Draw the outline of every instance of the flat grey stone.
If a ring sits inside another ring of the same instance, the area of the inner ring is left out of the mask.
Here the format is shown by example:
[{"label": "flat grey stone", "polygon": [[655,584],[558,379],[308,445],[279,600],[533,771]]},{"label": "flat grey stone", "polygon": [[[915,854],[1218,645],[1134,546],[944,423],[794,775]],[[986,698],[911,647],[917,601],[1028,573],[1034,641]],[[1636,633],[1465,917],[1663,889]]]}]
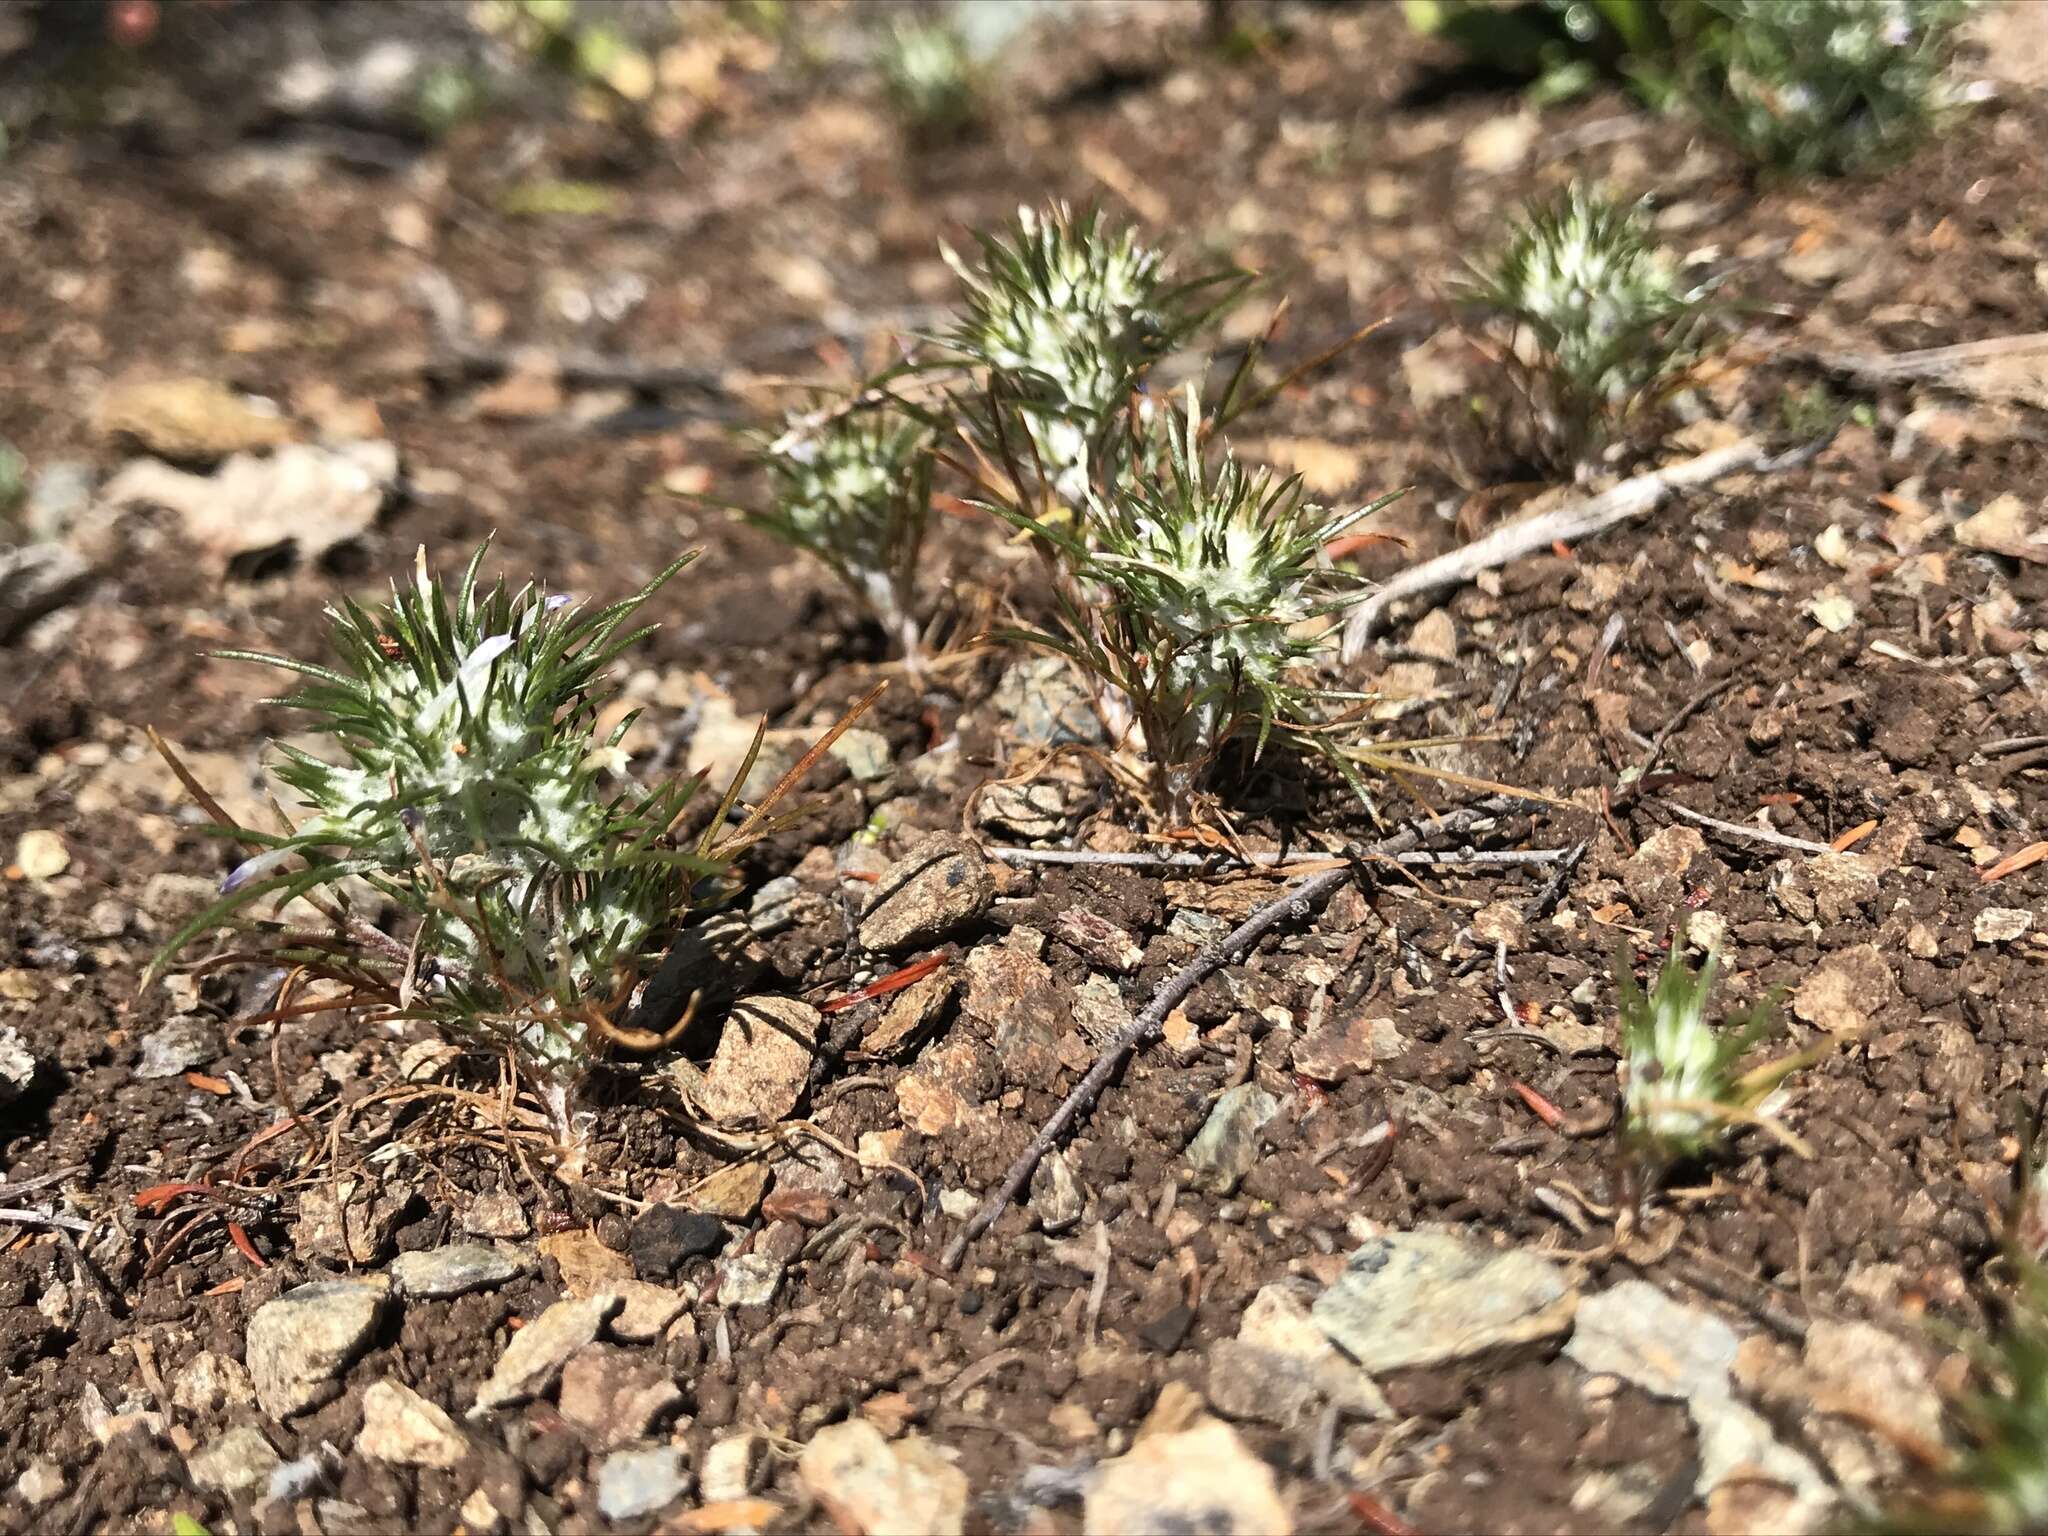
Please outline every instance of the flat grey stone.
[{"label": "flat grey stone", "polygon": [[383,1276],[370,1280],[320,1282],[299,1287],[257,1309],[248,1326],[244,1349],[247,1366],[260,1406],[273,1418],[282,1419],[331,1400],[342,1391],[338,1377],[369,1342],[389,1301],[389,1283]]},{"label": "flat grey stone", "polygon": [[597,1476],[597,1500],[599,1512],[606,1520],[616,1523],[640,1519],[658,1512],[682,1497],[690,1485],[683,1450],[672,1445],[616,1452],[605,1461]]},{"label": "flat grey stone", "polygon": [[449,1298],[505,1284],[531,1268],[531,1264],[516,1256],[483,1244],[453,1244],[430,1250],[402,1253],[393,1260],[388,1269],[397,1290],[404,1296],[432,1299]]},{"label": "flat grey stone", "polygon": [[1564,1269],[1527,1251],[1494,1247],[1448,1231],[1421,1230],[1372,1238],[1353,1252],[1343,1273],[1314,1304],[1311,1314],[1318,1328],[1368,1371],[1375,1373],[1454,1360],[1559,1334],[1569,1328],[1579,1297]]}]

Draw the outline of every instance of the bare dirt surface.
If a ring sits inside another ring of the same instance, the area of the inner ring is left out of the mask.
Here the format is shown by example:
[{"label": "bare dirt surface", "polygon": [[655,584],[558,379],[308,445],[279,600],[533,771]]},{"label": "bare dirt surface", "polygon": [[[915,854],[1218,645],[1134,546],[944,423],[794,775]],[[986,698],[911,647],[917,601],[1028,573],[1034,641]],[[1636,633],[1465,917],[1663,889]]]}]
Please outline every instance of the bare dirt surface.
[{"label": "bare dirt surface", "polygon": [[[1983,876],[2048,833],[2045,392],[1832,386],[1858,414],[1810,465],[1689,494],[1647,521],[1401,610],[1344,685],[1379,689],[1388,735],[1473,737],[1440,764],[1560,799],[1495,819],[1480,847],[1589,849],[1558,891],[1547,868],[1384,869],[1204,983],[956,1272],[939,1255],[1113,1030],[1210,939],[1280,889],[1272,879],[996,865],[994,905],[950,940],[908,1037],[894,995],[824,1015],[831,1046],[778,1126],[709,1130],[678,1108],[687,1064],[604,1071],[584,1181],[559,1179],[483,1127],[493,1075],[328,1013],[255,1026],[283,978],[227,967],[138,989],[155,945],[234,862],[145,744],[155,725],[231,808],[260,809],[263,743],[296,728],[261,670],[206,659],[220,645],[320,655],[324,605],[494,539],[492,568],[609,601],[691,546],[704,557],[652,605],[662,630],[630,659],[636,769],[677,769],[733,717],[814,733],[877,679],[882,643],[820,570],[690,497],[752,497],[728,432],[778,406],[777,379],[850,379],[953,292],[935,245],[1052,196],[1091,202],[1271,278],[1231,346],[1291,295],[1282,360],[1394,319],[1239,430],[1243,450],[1298,469],[1333,503],[1409,484],[1373,570],[1439,552],[1540,494],[1472,416],[1493,374],[1436,307],[1446,281],[1522,196],[1582,174],[1655,199],[1667,241],[1735,268],[1745,331],[1667,457],[1785,425],[1822,376],[1801,354],[1924,347],[2040,330],[2048,296],[2040,212],[2048,109],[2023,81],[1898,172],[1849,185],[1757,185],[1721,150],[1611,94],[1530,116],[1506,95],[1450,87],[1394,9],[1284,8],[1244,58],[1217,48],[1191,6],[1046,34],[988,136],[908,155],[867,72],[833,53],[810,64],[706,13],[696,121],[630,154],[562,114],[492,118],[438,141],[258,109],[263,80],[334,14],[215,17],[190,79],[167,67],[124,127],[31,132],[0,161],[0,432],[40,475],[73,464],[86,491],[46,529],[91,567],[84,588],[0,650],[0,1011],[38,1059],[30,1089],[0,1110],[1,1203],[68,1215],[89,1230],[0,1229],[0,1530],[300,1530],[1147,1529],[1773,1531],[1896,1494],[1966,1373],[1953,1330],[1978,1325],[2017,1146],[2007,1100],[2040,1092],[2048,1049],[2048,862]],[[867,726],[876,760],[830,761],[808,783],[820,811],[752,856],[752,876],[794,879],[786,922],[759,925],[750,992],[828,1001],[932,952],[864,953],[854,931],[880,871],[934,833],[1018,845],[976,790],[1033,760],[1000,684],[1019,655],[990,648],[891,687]],[[1724,945],[1728,1005],[1784,988],[1790,1044],[1840,1046],[1794,1080],[1780,1124],[1675,1177],[1644,1229],[1616,1248],[1614,953],[1650,967],[1682,918]],[[106,402],[133,381],[198,376],[274,401],[295,439],[395,443],[402,483],[379,517],[321,554],[310,524],[261,549],[224,549],[161,509],[110,510],[103,488],[137,450]],[[1434,1230],[1545,1261],[1580,1318],[1363,1372],[1298,1320],[1388,1238]],[[454,1297],[386,1297],[310,1406],[283,1413],[251,1321],[281,1294],[464,1242],[510,1252],[518,1274]],[[1592,1355],[1591,1308],[1639,1280],[1682,1309],[1684,1337],[1732,1329],[1728,1393],[1748,1418]],[[502,1355],[560,1301],[635,1283],[626,1308],[525,1399],[471,1414]],[[1031,565],[993,528],[959,516],[940,542],[962,627],[1001,603],[1032,613]],[[1342,795],[1268,774],[1242,787],[1255,842],[1371,833]],[[1100,782],[1078,775],[1059,847],[1138,847]],[[603,212],[508,215],[507,188],[551,178],[603,186]],[[391,1456],[392,1381],[453,1417]],[[1241,1165],[1196,1138],[1218,1113],[1246,1128]]]}]

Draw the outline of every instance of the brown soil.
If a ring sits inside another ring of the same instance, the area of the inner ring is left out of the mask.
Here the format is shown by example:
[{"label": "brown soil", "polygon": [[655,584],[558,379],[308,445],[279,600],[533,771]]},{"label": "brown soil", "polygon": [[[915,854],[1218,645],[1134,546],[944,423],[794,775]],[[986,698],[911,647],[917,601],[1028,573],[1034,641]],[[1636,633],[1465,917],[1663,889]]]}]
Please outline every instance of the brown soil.
[{"label": "brown soil", "polygon": [[[1631,108],[1613,95],[1546,112],[1528,165],[1489,175],[1465,160],[1511,99],[1415,90],[1429,64],[1392,9],[1291,9],[1268,50],[1236,63],[1205,47],[1193,8],[1118,39],[1056,40],[993,135],[907,156],[859,71],[728,68],[718,120],[624,168],[593,162],[590,131],[553,118],[351,155],[344,141],[167,109],[161,134],[34,134],[0,169],[0,430],[30,461],[123,462],[91,422],[109,378],[197,373],[272,397],[301,420],[369,405],[401,450],[411,494],[335,563],[229,582],[166,526],[142,526],[92,595],[0,657],[0,851],[34,828],[61,833],[71,864],[58,879],[0,881],[0,1003],[43,1061],[35,1090],[0,1114],[5,1181],[71,1168],[68,1210],[100,1217],[101,1296],[54,1234],[24,1226],[0,1254],[0,1480],[44,1459],[65,1473],[58,1503],[0,1508],[0,1530],[163,1529],[172,1510],[248,1530],[250,1513],[190,1484],[183,1452],[250,1414],[172,1412],[152,1394],[203,1350],[238,1358],[256,1305],[345,1264],[300,1251],[307,1195],[426,1120],[380,1103],[310,1179],[296,1138],[274,1140],[275,1187],[247,1224],[259,1271],[211,1225],[146,1275],[166,1225],[136,1212],[138,1190],[226,1168],[286,1106],[350,1105],[389,1085],[403,1044],[333,1016],[252,1028],[278,978],[221,971],[185,1006],[219,1021],[223,1048],[193,1077],[138,1078],[139,1044],[179,1008],[138,981],[153,949],[144,893],[160,874],[217,880],[229,856],[137,761],[148,724],[217,769],[293,728],[259,672],[202,659],[217,644],[318,654],[322,604],[495,536],[493,566],[610,599],[691,546],[704,558],[653,605],[662,629],[631,662],[663,677],[708,672],[747,714],[809,728],[860,691],[881,643],[817,569],[663,486],[694,467],[712,495],[749,496],[726,427],[774,402],[764,374],[822,375],[885,357],[889,328],[951,292],[934,244],[1049,196],[1101,200],[1267,272],[1294,304],[1280,352],[1301,357],[1374,316],[1401,316],[1240,433],[1277,455],[1331,447],[1332,498],[1413,484],[1390,521],[1419,556],[1450,546],[1481,482],[1514,474],[1452,402],[1418,410],[1401,355],[1436,329],[1426,304],[1519,195],[1580,172],[1658,196],[1679,248],[1715,247],[1759,309],[1712,402],[1764,428],[1810,376],[1775,358],[1800,347],[1903,348],[2035,329],[2041,313],[2040,156],[2048,112],[2022,92],[1877,181],[1761,188],[1677,121],[1587,133]],[[2037,1089],[2048,1051],[2048,950],[1974,938],[1984,908],[2041,909],[2048,863],[1985,885],[1980,867],[2041,837],[2048,812],[2040,751],[1985,755],[1985,742],[2040,733],[2045,568],[1955,544],[1950,525],[2007,491],[2038,513],[2048,482],[2039,430],[1952,403],[1913,432],[1894,390],[1807,468],[1725,486],[1586,546],[1523,562],[1447,598],[1459,659],[1417,660],[1407,613],[1356,672],[1419,696],[1402,734],[1485,733],[1452,766],[1575,800],[1501,825],[1494,847],[1594,843],[1557,905],[1507,947],[1517,1032],[1504,1033],[1491,946],[1464,936],[1482,907],[1530,902],[1547,871],[1433,875],[1344,894],[1196,992],[1194,1049],[1145,1048],[1070,1145],[1087,1210],[1066,1240],[1013,1208],[950,1275],[935,1260],[958,1227],[940,1191],[987,1191],[1085,1065],[1071,990],[1103,968],[1058,933],[1077,906],[1128,927],[1145,957],[1115,988],[1133,1010],[1196,949],[1177,911],[1242,915],[1272,884],[1012,870],[979,945],[1046,934],[1048,1050],[1021,1050],[956,1017],[920,1062],[845,1061],[815,1087],[804,1112],[838,1144],[900,1129],[898,1078],[935,1073],[969,1101],[957,1124],[894,1147],[919,1184],[825,1154],[776,1178],[865,1226],[827,1260],[798,1219],[754,1220],[735,1241],[794,1261],[773,1305],[727,1315],[710,1294],[648,1354],[680,1383],[694,1456],[739,1424],[793,1446],[876,1398],[960,1456],[980,1528],[1075,1530],[1076,1504],[1037,1505],[1023,1471],[1118,1453],[1169,1381],[1205,1388],[1205,1354],[1267,1283],[1329,1283],[1361,1236],[1445,1221],[1519,1245],[1594,1249],[1610,1230],[1550,1190],[1614,1197],[1615,1138],[1555,1134],[1528,1111],[1517,1082],[1578,1117],[1614,1097],[1613,951],[1648,964],[1688,910],[1724,921],[1730,1000],[1798,986],[1831,958],[1870,944],[1890,977],[1860,1034],[1801,1077],[1784,1118],[1812,1155],[1748,1134],[1711,1167],[1683,1171],[1679,1248],[1648,1277],[1754,1332],[1760,1316],[1978,1323],[2014,1146],[2002,1100]],[[1584,1529],[1572,1496],[1592,1470],[1629,1466],[1663,1488],[1639,1528],[1706,1529],[1682,1488],[1699,1452],[1683,1410],[1627,1388],[1590,1397],[1582,1373],[1545,1352],[1396,1374],[1389,1423],[1240,1427],[1306,1528],[1356,1529],[1350,1486],[1425,1530]],[[887,801],[886,854],[907,831],[960,829],[969,792],[1013,754],[988,701],[1005,659],[988,655],[883,703],[895,788],[820,773],[821,817],[756,857],[764,878],[847,840]],[[561,1529],[595,1528],[595,1451],[544,1402],[499,1416],[460,1468],[415,1473],[348,1456],[302,1516],[325,1529],[451,1529],[477,1486]],[[507,1289],[404,1309],[326,1408],[264,1429],[285,1459],[353,1439],[363,1387],[392,1374],[460,1413],[520,1320],[562,1293],[555,1260]],[[542,416],[487,419],[416,295],[432,273],[503,331],[491,345],[692,358],[722,385],[658,398],[576,388]],[[524,1177],[499,1148],[450,1146],[417,1163],[372,1259],[454,1240],[479,1193],[514,1192],[540,1235],[584,1228],[622,1248],[627,1217],[589,1191]],[[593,1180],[638,1199],[687,1191],[722,1161],[622,1076],[603,1084]],[[1634,850],[1672,825],[1667,801],[1824,843],[1866,823],[1870,880],[1837,902],[1775,848],[1719,835],[1664,872]],[[1217,1090],[1252,1077],[1291,1100],[1229,1198],[1188,1189],[1180,1158]],[[769,945],[767,988],[822,999],[858,983],[841,911],[863,888],[810,863],[817,919]],[[1331,1088],[1289,1065],[1307,1020],[1343,1010],[1393,1019],[1399,1046]],[[613,177],[610,215],[521,220],[494,211],[517,133],[538,174]],[[1031,601],[993,530],[961,520],[943,547],[960,582]],[[101,1446],[78,1409],[85,1388],[169,1419]],[[1703,685],[1736,680],[1672,734],[1644,793],[1621,795],[1621,774]],[[624,318],[573,325],[561,298],[644,280]],[[821,1523],[779,1456],[765,1491],[790,1529]],[[1254,832],[1284,831],[1299,788],[1258,783]],[[1789,275],[1781,258],[1844,244],[1856,254],[1817,280]],[[919,780],[908,765],[957,728],[960,771]],[[1820,628],[1807,605],[1830,589],[1855,605],[1846,631]],[[1362,832],[1358,813],[1317,790],[1317,826]],[[1112,1255],[1097,1324],[1088,1321],[1098,1227]],[[1352,1140],[1387,1116],[1401,1126],[1390,1160]],[[649,749],[684,726],[657,705],[639,738]],[[1432,347],[1489,387],[1453,336]]]}]

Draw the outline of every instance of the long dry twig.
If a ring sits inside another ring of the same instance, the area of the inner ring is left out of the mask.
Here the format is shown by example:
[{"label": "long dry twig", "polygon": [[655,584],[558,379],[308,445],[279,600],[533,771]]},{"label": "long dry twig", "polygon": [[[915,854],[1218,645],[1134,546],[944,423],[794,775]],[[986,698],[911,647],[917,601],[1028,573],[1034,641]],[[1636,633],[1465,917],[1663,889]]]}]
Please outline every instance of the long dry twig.
[{"label": "long dry twig", "polygon": [[1960,372],[1974,365],[2011,357],[2048,353],[2048,331],[2038,331],[1957,344],[1892,353],[1814,352],[1803,354],[1804,358],[1838,375],[1871,384],[1913,381],[1955,385]]},{"label": "long dry twig", "polygon": [[1795,837],[1768,829],[1733,823],[1711,817],[1671,801],[1660,801],[1662,807],[1692,822],[1729,836],[1804,853],[1819,854],[1836,851],[1830,845]]},{"label": "long dry twig", "polygon": [[1463,583],[1480,573],[1556,543],[1581,539],[1650,512],[1676,492],[1699,487],[1738,472],[1773,473],[1807,462],[1826,445],[1824,439],[1778,455],[1767,454],[1761,441],[1752,437],[1673,466],[1641,474],[1585,501],[1504,526],[1463,547],[1404,570],[1352,610],[1345,627],[1341,655],[1346,662],[1356,658],[1393,603],[1413,595]]},{"label": "long dry twig", "polygon": [[[1142,1013],[1110,1039],[1086,1073],[1012,1165],[1001,1182],[944,1252],[943,1263],[948,1269],[957,1268],[968,1246],[992,1225],[1028,1183],[1037,1166],[1095,1100],[1132,1051],[1161,1033],[1167,1016],[1210,974],[1241,957],[1262,937],[1285,919],[1307,917],[1316,903],[1331,894],[1358,871],[1352,866],[1311,875],[1256,911],[1222,940],[1207,948],[1160,987]],[[1406,852],[1427,838],[1453,835],[1519,804],[1514,796],[1493,796],[1426,822],[1413,823],[1359,852],[1387,857]]]},{"label": "long dry twig", "polygon": [[[1249,859],[1193,853],[1173,854],[995,847],[982,850],[993,860],[1022,864],[1176,870],[1189,869],[1224,873],[1340,862],[1348,856],[1341,852],[1299,851],[1285,854],[1253,853]],[[1449,868],[1487,866],[1551,865],[1565,859],[1571,848],[1528,850],[1461,849],[1377,855],[1367,850],[1359,855],[1415,867]]]}]

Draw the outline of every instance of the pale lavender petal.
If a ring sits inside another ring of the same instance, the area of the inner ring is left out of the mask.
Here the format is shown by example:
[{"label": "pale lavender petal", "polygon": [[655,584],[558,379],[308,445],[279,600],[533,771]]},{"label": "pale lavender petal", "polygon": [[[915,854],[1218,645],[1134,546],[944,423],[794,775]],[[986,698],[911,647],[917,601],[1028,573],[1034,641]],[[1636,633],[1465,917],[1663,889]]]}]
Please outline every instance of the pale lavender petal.
[{"label": "pale lavender petal", "polygon": [[252,881],[263,877],[279,868],[292,857],[295,850],[287,848],[273,848],[257,854],[243,861],[226,876],[220,887],[222,894],[230,894]]}]

